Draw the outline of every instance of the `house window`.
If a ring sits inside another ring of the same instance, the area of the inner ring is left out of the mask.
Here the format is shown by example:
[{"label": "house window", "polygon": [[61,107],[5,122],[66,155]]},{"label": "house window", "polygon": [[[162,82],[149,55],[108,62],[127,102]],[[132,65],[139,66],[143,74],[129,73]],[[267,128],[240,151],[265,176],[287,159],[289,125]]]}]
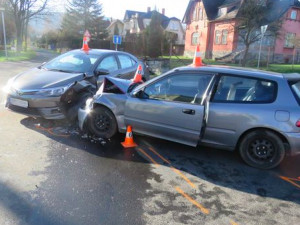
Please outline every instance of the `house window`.
[{"label": "house window", "polygon": [[215,44],[219,45],[220,43],[221,45],[221,38],[222,34],[220,30],[219,32],[218,29],[215,34]]},{"label": "house window", "polygon": [[285,37],[285,47],[288,48],[293,48],[294,46],[294,41],[296,34],[294,33],[287,33]]},{"label": "house window", "polygon": [[195,45],[199,44],[199,36],[200,36],[198,32],[196,32],[192,34],[192,45],[194,45],[195,47]]},{"label": "house window", "polygon": [[200,8],[199,11],[199,20],[203,20],[203,8]]},{"label": "house window", "polygon": [[197,20],[197,8],[195,8],[193,14],[193,19],[194,21]]},{"label": "house window", "polygon": [[289,17],[293,20],[296,20],[297,18],[297,11],[296,10],[292,10],[291,15],[291,17]]},{"label": "house window", "polygon": [[220,17],[226,15],[227,11],[227,10],[226,6],[225,8],[220,8],[218,12],[218,16]]},{"label": "house window", "polygon": [[222,44],[227,44],[228,30],[223,30],[222,33]]}]

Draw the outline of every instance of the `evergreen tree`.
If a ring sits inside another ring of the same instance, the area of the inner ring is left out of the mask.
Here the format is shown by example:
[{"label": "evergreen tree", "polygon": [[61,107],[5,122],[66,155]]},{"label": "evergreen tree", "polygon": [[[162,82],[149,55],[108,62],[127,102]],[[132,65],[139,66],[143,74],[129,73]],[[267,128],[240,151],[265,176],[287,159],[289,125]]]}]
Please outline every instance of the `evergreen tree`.
[{"label": "evergreen tree", "polygon": [[66,12],[63,19],[62,26],[62,32],[65,39],[72,37],[72,39],[82,39],[83,33],[84,35],[85,29],[89,31],[93,39],[104,39],[107,35],[104,18],[102,14],[102,4],[97,0],[71,0],[68,5]]},{"label": "evergreen tree", "polygon": [[156,11],[153,11],[153,13],[150,24],[147,28],[146,30],[147,40],[147,48],[148,56],[153,57],[157,57],[162,55],[162,46],[164,38],[163,33],[163,29],[161,26],[161,14]]}]

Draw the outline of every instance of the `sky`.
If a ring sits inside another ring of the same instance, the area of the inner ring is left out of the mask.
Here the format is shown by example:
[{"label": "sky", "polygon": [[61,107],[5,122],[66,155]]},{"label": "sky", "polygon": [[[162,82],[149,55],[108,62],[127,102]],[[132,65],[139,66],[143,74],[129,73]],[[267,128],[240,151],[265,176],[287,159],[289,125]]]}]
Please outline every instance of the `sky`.
[{"label": "sky", "polygon": [[[182,21],[183,16],[188,5],[189,0],[99,0],[103,7],[103,13],[105,17],[123,20],[126,9],[127,10],[141,11],[145,12],[147,11],[147,7],[151,7],[152,11],[155,7],[161,12],[162,8],[165,8],[166,12],[166,16],[171,17],[176,17]],[[63,1],[58,2],[60,3],[56,2],[56,7],[59,3],[59,5],[63,5]]]}]

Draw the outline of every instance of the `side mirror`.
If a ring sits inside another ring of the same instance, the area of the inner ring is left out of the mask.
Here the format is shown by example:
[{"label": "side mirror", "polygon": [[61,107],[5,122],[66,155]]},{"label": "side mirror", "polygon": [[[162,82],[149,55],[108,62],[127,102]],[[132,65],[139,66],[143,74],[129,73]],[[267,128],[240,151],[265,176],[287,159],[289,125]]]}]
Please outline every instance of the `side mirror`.
[{"label": "side mirror", "polygon": [[134,92],[131,94],[137,98],[142,99],[148,99],[149,97],[150,96],[143,91],[145,90],[139,90]]},{"label": "side mirror", "polygon": [[107,75],[111,72],[107,71],[109,70],[103,69],[99,68],[101,69],[97,69],[96,68],[95,73],[96,76]]}]

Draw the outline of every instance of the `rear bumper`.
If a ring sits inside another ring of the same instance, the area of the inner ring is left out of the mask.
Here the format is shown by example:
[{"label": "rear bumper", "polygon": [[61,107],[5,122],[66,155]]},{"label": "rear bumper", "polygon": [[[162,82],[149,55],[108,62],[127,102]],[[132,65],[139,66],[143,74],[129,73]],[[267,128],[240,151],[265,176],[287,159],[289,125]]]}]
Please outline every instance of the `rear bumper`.
[{"label": "rear bumper", "polygon": [[290,148],[289,155],[293,156],[298,155],[300,155],[300,133],[284,133],[284,134],[286,137],[288,141],[290,146],[289,146]]}]

